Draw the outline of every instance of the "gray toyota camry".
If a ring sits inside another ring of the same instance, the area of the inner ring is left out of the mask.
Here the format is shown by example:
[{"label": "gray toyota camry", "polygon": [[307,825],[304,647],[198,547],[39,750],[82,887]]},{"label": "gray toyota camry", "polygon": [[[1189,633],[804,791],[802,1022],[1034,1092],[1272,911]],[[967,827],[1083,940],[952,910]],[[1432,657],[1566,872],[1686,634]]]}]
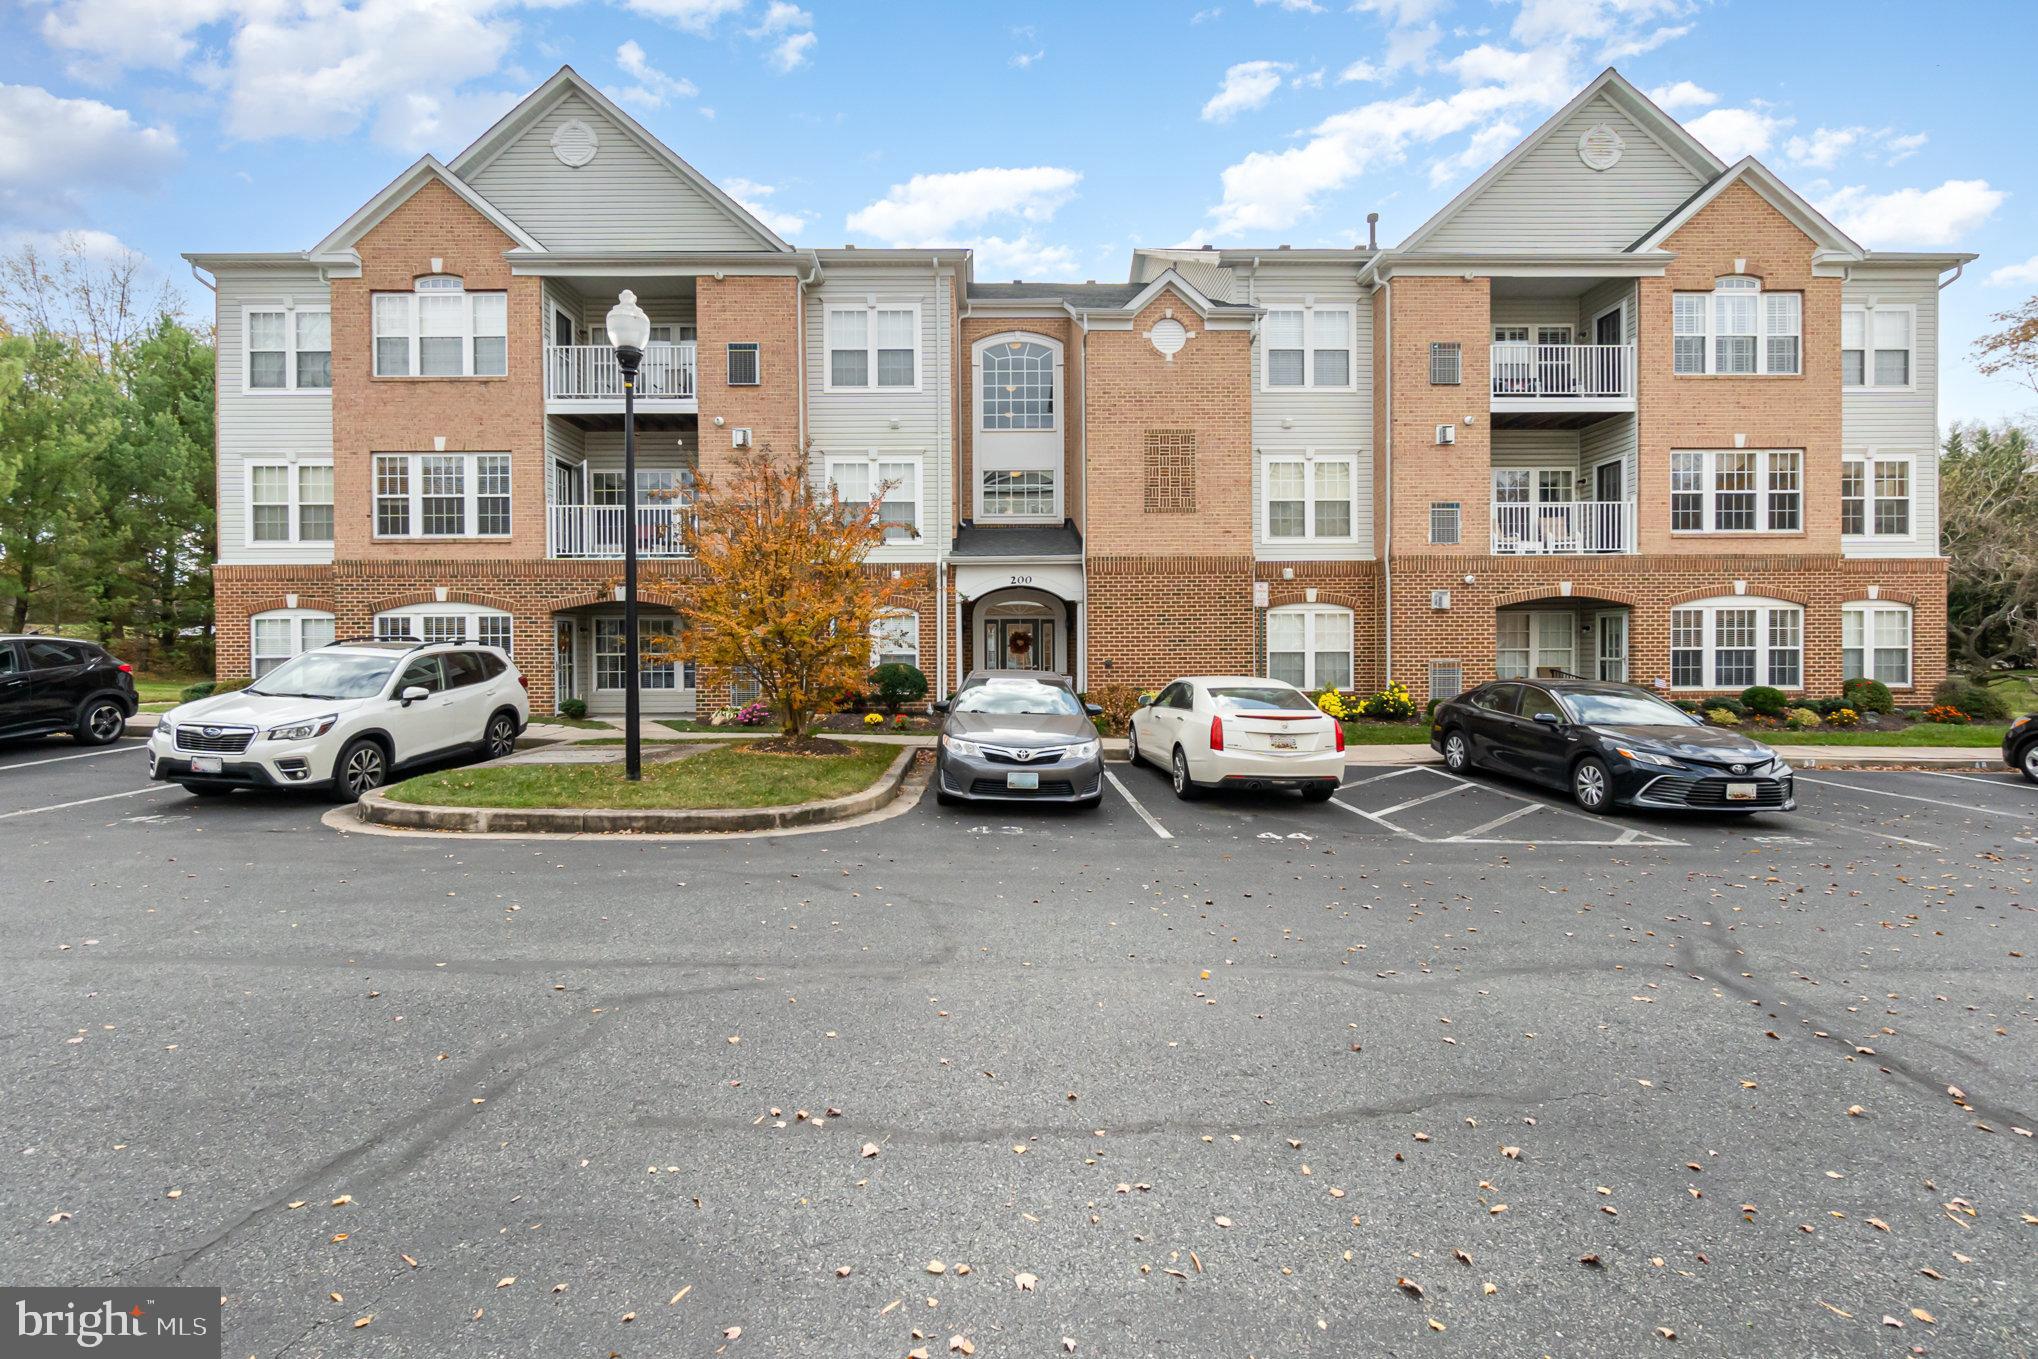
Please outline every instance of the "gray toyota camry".
[{"label": "gray toyota camry", "polygon": [[1067,686],[1024,675],[972,675],[957,693],[934,706],[945,715],[938,748],[935,784],[937,801],[944,805],[980,800],[1065,803],[1092,809],[1101,802],[1103,771],[1101,742],[1091,719],[1103,710],[1084,703]]}]

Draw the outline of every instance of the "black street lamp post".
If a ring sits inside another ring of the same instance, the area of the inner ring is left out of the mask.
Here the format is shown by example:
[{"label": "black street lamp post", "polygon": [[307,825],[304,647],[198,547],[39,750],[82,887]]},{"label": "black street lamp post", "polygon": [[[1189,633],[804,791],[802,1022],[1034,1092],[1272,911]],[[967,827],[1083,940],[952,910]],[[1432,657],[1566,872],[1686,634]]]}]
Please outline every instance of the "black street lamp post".
[{"label": "black street lamp post", "polygon": [[633,782],[641,780],[640,692],[640,648],[638,613],[637,486],[635,475],[634,421],[634,388],[650,327],[647,315],[637,306],[634,292],[625,289],[606,317],[607,333],[621,371],[624,406],[626,517],[624,527],[624,608],[626,684],[625,778]]}]

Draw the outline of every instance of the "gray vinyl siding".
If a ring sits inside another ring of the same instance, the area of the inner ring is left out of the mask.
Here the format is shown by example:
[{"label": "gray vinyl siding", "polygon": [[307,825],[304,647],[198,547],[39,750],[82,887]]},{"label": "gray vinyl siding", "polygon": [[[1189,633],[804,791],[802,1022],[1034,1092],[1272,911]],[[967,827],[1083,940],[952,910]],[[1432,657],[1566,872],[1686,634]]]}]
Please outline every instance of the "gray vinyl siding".
[{"label": "gray vinyl siding", "polygon": [[[901,266],[835,267],[829,269],[821,285],[805,293],[806,370],[811,473],[819,482],[828,456],[861,456],[874,449],[885,455],[916,456],[921,462],[920,537],[910,542],[880,546],[871,553],[872,562],[931,561],[954,534],[952,477],[953,415],[947,405],[953,391],[951,293],[955,276],[929,267]],[[920,309],[920,390],[827,391],[826,308],[830,305],[863,305],[874,296],[879,304],[917,304]]]},{"label": "gray vinyl siding", "polygon": [[[467,178],[474,190],[550,249],[681,250],[768,250],[770,245],[727,213],[725,209],[579,96],[569,93],[490,163]],[[595,131],[599,145],[595,159],[578,169],[564,165],[553,152],[551,138],[560,125],[577,117]]]},{"label": "gray vinyl siding", "polygon": [[1888,392],[1843,390],[1843,449],[1847,452],[1904,453],[1913,455],[1912,537],[1905,539],[1845,539],[1842,552],[1848,557],[1927,557],[1939,554],[1938,305],[1937,275],[1929,270],[1888,271],[1859,266],[1843,286],[1843,306],[1898,305],[1914,307],[1913,390]]},{"label": "gray vinyl siding", "polygon": [[1515,467],[1579,468],[1580,439],[1578,431],[1534,429],[1496,429],[1491,432],[1492,445],[1491,464],[1495,468]]},{"label": "gray vinyl siding", "polygon": [[547,457],[546,489],[549,502],[551,488],[550,463],[555,460],[578,464],[586,459],[586,435],[580,428],[563,417],[548,416],[545,425],[545,446]]},{"label": "gray vinyl siding", "polygon": [[1635,284],[1628,280],[1611,280],[1589,290],[1580,298],[1577,319],[1579,343],[1595,343],[1593,326],[1596,315],[1617,304],[1626,303],[1623,318],[1623,343],[1636,344],[1638,321],[1638,308],[1635,298]]},{"label": "gray vinyl siding", "polygon": [[[1578,433],[1578,451],[1582,498],[1596,498],[1596,493],[1588,483],[1594,466],[1617,457],[1623,465],[1622,482],[1626,499],[1639,505],[1637,426],[1637,416],[1631,412],[1598,421]],[[1660,490],[1667,497],[1667,485]]]},{"label": "gray vinyl siding", "polygon": [[[1588,103],[1518,161],[1418,247],[1425,251],[1497,249],[1623,250],[1666,217],[1704,183],[1699,175],[1609,102],[1601,97]],[[1593,171],[1578,158],[1578,139],[1585,131],[1601,123],[1613,128],[1626,144],[1620,161],[1608,171]]]},{"label": "gray vinyl siding", "polygon": [[[1261,389],[1263,343],[1256,335],[1251,357],[1253,463],[1251,468],[1253,536],[1255,558],[1280,561],[1369,560],[1375,556],[1373,497],[1373,319],[1371,303],[1357,288],[1354,265],[1322,264],[1264,265],[1255,272],[1233,271],[1232,300],[1267,307],[1301,304],[1306,297],[1319,305],[1349,305],[1356,319],[1352,365],[1353,390]],[[1264,472],[1265,455],[1312,451],[1356,454],[1355,540],[1325,545],[1264,540]]]},{"label": "gray vinyl siding", "polygon": [[332,456],[332,415],[330,393],[249,393],[244,390],[244,308],[251,306],[329,305],[329,292],[315,267],[226,269],[217,273],[217,487],[219,560],[223,563],[330,563],[331,545],[250,545],[247,533],[247,460],[294,456],[329,461]]}]

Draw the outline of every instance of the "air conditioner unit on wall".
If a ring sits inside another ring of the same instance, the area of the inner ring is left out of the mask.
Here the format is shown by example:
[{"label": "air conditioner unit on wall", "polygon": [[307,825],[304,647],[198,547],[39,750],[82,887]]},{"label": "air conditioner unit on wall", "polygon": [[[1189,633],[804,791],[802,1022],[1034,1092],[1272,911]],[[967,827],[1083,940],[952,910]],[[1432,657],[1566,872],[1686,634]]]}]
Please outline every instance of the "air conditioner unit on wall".
[{"label": "air conditioner unit on wall", "polygon": [[1433,589],[1430,596],[1430,607],[1435,610],[1448,610],[1450,606],[1450,591],[1446,589]]},{"label": "air conditioner unit on wall", "polygon": [[1456,429],[1454,424],[1438,424],[1435,428],[1435,442],[1439,445],[1454,445],[1456,441],[1455,436]]}]

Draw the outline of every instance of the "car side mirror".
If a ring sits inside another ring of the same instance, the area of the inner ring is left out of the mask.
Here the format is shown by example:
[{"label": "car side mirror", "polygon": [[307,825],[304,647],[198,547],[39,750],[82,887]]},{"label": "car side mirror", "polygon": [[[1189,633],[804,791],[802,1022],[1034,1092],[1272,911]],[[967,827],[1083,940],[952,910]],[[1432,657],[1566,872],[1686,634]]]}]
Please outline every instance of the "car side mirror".
[{"label": "car side mirror", "polygon": [[1105,710],[1102,706],[1094,703],[1085,703],[1084,707],[1087,715],[1091,717],[1102,716]]},{"label": "car side mirror", "polygon": [[423,686],[414,685],[403,688],[399,696],[401,704],[406,707],[412,703],[430,697],[430,691]]},{"label": "car side mirror", "polygon": [[947,713],[950,709],[951,705],[951,701],[947,699],[936,700],[931,706],[936,713]]},{"label": "car side mirror", "polygon": [[1534,721],[1552,726],[1560,726],[1562,720],[1558,714],[1551,712],[1545,711],[1535,714]]},{"label": "car side mirror", "polygon": [[1142,694],[1137,696],[1136,701],[1136,707],[1142,708],[1150,706],[1154,703],[1155,696],[1151,694]]}]

